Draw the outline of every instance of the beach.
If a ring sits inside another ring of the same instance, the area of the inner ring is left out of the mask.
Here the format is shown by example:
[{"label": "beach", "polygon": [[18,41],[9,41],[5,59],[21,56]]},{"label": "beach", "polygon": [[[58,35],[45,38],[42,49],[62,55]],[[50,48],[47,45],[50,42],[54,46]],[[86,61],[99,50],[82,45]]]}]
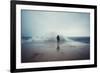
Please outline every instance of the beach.
[{"label": "beach", "polygon": [[36,42],[32,41],[30,42],[26,42],[22,43],[21,52],[21,61],[22,63],[33,62],[41,62],[56,61],[63,61],[78,60],[85,60],[90,59],[90,45],[86,43],[79,42],[73,41],[66,42],[59,44],[59,48],[57,47],[57,43],[55,42]]}]

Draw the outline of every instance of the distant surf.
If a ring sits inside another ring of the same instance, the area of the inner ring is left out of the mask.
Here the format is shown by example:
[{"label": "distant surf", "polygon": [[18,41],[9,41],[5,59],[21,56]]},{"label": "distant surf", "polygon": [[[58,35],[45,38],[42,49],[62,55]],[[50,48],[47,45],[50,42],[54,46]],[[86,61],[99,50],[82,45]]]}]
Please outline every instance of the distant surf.
[{"label": "distant surf", "polygon": [[69,37],[69,39],[76,41],[85,43],[90,44],[90,37]]}]

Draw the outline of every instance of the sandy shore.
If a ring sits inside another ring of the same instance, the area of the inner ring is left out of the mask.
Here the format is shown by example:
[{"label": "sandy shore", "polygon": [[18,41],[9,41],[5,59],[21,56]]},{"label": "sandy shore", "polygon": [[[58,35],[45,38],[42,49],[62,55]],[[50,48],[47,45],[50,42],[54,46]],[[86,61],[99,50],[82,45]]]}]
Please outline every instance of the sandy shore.
[{"label": "sandy shore", "polygon": [[23,63],[28,62],[40,62],[55,61],[60,61],[75,60],[85,60],[90,58],[90,50],[89,46],[90,48],[89,44],[82,43],[78,42],[66,42],[62,44],[59,45],[59,51],[57,48],[57,43],[49,42],[43,42],[45,43],[41,42],[28,42],[26,43],[22,43],[22,47],[21,52],[22,61]]}]

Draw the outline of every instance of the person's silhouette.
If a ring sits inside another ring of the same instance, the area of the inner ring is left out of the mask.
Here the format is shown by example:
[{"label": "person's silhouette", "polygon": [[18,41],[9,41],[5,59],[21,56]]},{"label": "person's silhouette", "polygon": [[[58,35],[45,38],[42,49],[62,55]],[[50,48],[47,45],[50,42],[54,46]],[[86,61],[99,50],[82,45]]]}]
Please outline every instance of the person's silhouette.
[{"label": "person's silhouette", "polygon": [[57,42],[61,41],[60,40],[60,38],[58,34],[57,36]]},{"label": "person's silhouette", "polygon": [[60,49],[59,42],[60,44],[60,36],[58,34],[56,38],[57,38],[57,51],[61,50]]}]

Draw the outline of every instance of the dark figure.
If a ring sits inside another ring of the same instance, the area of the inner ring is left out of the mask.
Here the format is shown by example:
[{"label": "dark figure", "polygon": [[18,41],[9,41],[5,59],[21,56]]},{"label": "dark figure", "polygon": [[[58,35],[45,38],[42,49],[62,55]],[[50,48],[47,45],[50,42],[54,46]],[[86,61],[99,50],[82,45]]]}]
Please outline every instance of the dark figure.
[{"label": "dark figure", "polygon": [[56,38],[57,38],[57,51],[61,50],[60,49],[60,45],[59,47],[60,41],[60,36],[58,34]]}]

